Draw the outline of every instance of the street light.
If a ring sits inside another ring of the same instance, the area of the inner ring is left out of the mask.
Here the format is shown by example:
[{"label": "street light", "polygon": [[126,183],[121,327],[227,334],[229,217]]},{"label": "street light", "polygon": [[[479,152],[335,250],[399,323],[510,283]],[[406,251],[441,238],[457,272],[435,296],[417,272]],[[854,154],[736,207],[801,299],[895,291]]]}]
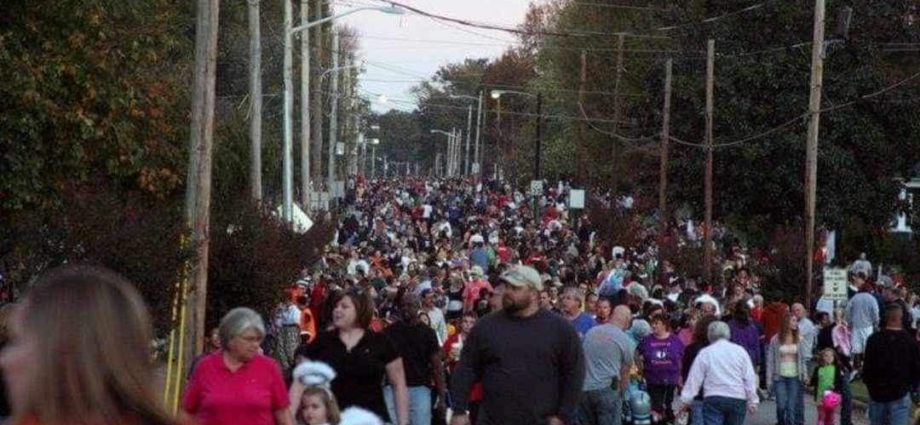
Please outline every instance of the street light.
[{"label": "street light", "polygon": [[[460,95],[449,95],[450,98],[455,99],[466,99],[478,102],[476,129],[476,138],[474,148],[473,160],[476,165],[476,169],[475,173],[478,174],[480,161],[479,153],[480,130],[482,110],[482,91],[480,91],[478,96]],[[465,155],[465,171],[468,176],[471,172],[470,167],[469,150],[470,146],[471,128],[472,104],[470,104],[468,108],[468,116]]]},{"label": "street light", "polygon": [[370,142],[372,149],[372,157],[371,161],[372,167],[371,174],[371,178],[376,178],[376,148],[380,143],[380,139],[376,138],[372,138]]},{"label": "street light", "polygon": [[[450,172],[453,168],[451,164],[452,152],[452,145],[454,142],[455,134],[455,130],[448,132],[443,130],[435,129],[431,129],[430,132],[432,134],[442,134],[447,136],[448,146],[446,157],[445,173],[449,178]],[[436,156],[436,168],[439,162]]]},{"label": "street light", "polygon": [[[284,43],[283,76],[283,175],[282,217],[284,221],[291,222],[293,214],[293,163],[292,153],[293,135],[292,122],[293,100],[293,35],[313,27],[360,11],[375,10],[383,13],[400,15],[405,13],[404,9],[395,6],[361,7],[292,28],[292,6],[290,1],[285,0],[284,15]],[[306,152],[309,148],[309,136],[304,133],[302,141],[302,149]],[[303,107],[302,122],[309,122],[309,108]],[[303,55],[303,70],[309,69],[309,59],[308,55]],[[307,173],[303,174],[303,190],[307,190],[309,177]],[[307,72],[305,71],[301,87],[308,87]],[[304,199],[309,199],[308,194],[304,193]]]},{"label": "street light", "polygon": [[500,101],[501,96],[505,94],[513,94],[536,98],[537,105],[536,106],[536,120],[537,118],[536,127],[535,151],[534,170],[534,180],[540,180],[541,176],[541,156],[542,134],[542,93],[535,94],[526,92],[511,90],[492,90],[490,94],[493,99]]}]

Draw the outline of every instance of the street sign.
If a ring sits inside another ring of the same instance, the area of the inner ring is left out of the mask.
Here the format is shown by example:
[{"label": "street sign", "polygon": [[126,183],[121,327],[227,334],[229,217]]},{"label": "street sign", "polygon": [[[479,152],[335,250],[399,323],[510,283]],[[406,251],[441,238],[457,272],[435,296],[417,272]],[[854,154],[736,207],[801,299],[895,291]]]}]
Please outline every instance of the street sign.
[{"label": "street sign", "polygon": [[480,166],[478,162],[473,162],[471,168],[472,170],[470,171],[474,174],[479,174],[480,170]]},{"label": "street sign", "polygon": [[825,268],[823,274],[824,287],[823,296],[827,299],[837,301],[847,301],[848,290],[847,271],[843,268]]},{"label": "street sign", "polygon": [[543,193],[543,181],[541,180],[532,180],[530,184],[530,194],[533,196],[541,196]]},{"label": "street sign", "polygon": [[335,148],[336,155],[341,156],[345,154],[345,143],[343,142],[337,142],[336,145],[336,150]]},{"label": "street sign", "polygon": [[585,200],[585,191],[582,189],[571,189],[569,196],[569,209],[583,209]]}]

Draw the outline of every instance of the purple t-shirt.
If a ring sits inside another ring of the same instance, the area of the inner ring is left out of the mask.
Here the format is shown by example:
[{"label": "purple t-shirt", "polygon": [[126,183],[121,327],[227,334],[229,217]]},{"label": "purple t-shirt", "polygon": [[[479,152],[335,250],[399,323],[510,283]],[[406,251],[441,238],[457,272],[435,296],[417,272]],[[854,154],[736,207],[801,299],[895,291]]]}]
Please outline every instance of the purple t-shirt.
[{"label": "purple t-shirt", "polygon": [[671,333],[667,338],[661,339],[651,335],[642,340],[638,348],[639,352],[643,359],[643,371],[647,384],[656,385],[677,385],[680,379],[681,361],[683,354],[684,346],[677,335]]}]

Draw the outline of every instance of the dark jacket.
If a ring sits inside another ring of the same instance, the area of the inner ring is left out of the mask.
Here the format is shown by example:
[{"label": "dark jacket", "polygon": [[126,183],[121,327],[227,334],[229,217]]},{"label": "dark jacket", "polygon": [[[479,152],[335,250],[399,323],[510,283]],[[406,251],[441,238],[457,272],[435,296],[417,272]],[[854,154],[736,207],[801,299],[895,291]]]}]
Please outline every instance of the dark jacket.
[{"label": "dark jacket", "polygon": [[867,341],[863,371],[862,375],[872,401],[881,402],[891,402],[902,398],[915,388],[920,379],[920,350],[912,337],[907,331],[884,329],[871,335]]}]

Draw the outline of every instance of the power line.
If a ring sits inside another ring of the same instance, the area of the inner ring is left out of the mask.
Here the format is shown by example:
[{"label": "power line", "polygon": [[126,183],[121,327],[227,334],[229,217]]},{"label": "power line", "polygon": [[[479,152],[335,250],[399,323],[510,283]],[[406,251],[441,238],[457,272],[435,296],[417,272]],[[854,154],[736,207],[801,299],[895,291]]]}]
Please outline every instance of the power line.
[{"label": "power line", "polygon": [[517,28],[513,28],[487,23],[482,23],[431,13],[406,4],[390,0],[378,0],[410,11],[422,16],[430,18],[438,21],[447,22],[482,29],[500,31],[520,35],[535,35],[565,37],[619,36],[621,35],[636,38],[667,39],[671,38],[666,36],[647,34],[638,34],[626,32],[614,32],[616,33],[582,31],[576,32],[542,31],[532,32]]},{"label": "power line", "polygon": [[598,128],[592,122],[593,120],[587,114],[581,101],[577,102],[581,116],[588,126],[588,127],[597,132],[624,142],[639,142],[651,140],[655,140],[656,136],[645,136],[636,138],[632,138]]},{"label": "power line", "polygon": [[656,8],[643,6],[638,6],[615,4],[600,3],[579,1],[570,1],[569,4],[581,6],[599,7],[616,9],[629,10],[643,11],[654,12],[667,12],[669,9]]},{"label": "power line", "polygon": [[[416,79],[398,80],[362,78],[361,81],[384,83],[417,83],[430,82],[426,79]],[[634,97],[644,97],[647,95],[640,93],[624,93],[616,94],[612,92],[602,91],[596,91],[586,90],[582,92],[587,94],[611,96]],[[493,81],[488,84],[498,89],[531,90],[531,87],[516,85],[512,83],[498,82]],[[541,88],[537,91],[546,92],[554,92],[577,93],[578,89],[550,88]],[[444,79],[444,81],[451,82],[456,82],[461,80],[455,79]]]},{"label": "power line", "polygon": [[706,18],[700,21],[680,23],[663,27],[655,28],[656,31],[661,31],[665,32],[674,30],[680,28],[691,26],[707,24],[719,21],[731,17],[763,8],[763,6],[777,0],[767,0],[760,3],[749,6],[738,10],[732,11],[715,16]]},{"label": "power line", "polygon": [[[783,129],[799,123],[804,123],[806,118],[811,114],[803,113],[792,118],[775,127],[759,133],[729,142],[721,143],[713,145],[714,148],[735,146],[765,137],[775,133]],[[910,82],[920,77],[920,71],[910,76],[895,83],[869,94],[863,95],[853,100],[842,104],[824,108],[819,111],[821,113],[827,113],[848,107],[860,102],[874,98]],[[681,144],[696,147],[705,148],[707,145],[683,141],[675,137],[671,136],[671,140]]]}]

